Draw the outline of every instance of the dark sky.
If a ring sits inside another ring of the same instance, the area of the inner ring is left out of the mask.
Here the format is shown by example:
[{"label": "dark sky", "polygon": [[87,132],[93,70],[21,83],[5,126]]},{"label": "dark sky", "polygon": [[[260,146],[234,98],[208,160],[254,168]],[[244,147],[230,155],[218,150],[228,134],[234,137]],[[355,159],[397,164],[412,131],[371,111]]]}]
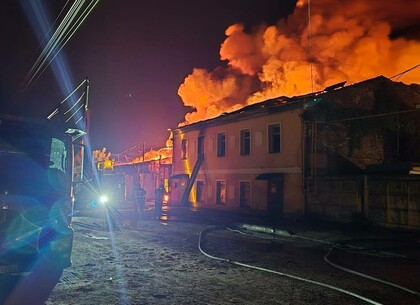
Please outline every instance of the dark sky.
[{"label": "dark sky", "polygon": [[[250,28],[263,22],[273,24],[293,10],[296,0],[214,0],[210,1],[186,0],[179,1],[101,0],[74,36],[61,52],[66,61],[72,83],[77,86],[86,76],[90,79],[91,141],[93,150],[105,147],[113,153],[118,153],[140,142],[145,142],[147,147],[163,146],[168,135],[166,129],[176,127],[187,111],[177,93],[178,88],[195,67],[211,70],[224,64],[219,59],[220,45],[225,38],[225,30],[231,24],[241,22]],[[2,0],[0,5],[1,39],[0,57],[1,71],[0,99],[1,111],[25,112],[40,117],[45,116],[65,97],[49,67],[23,95],[19,93],[19,86],[40,52],[38,40],[18,0]],[[66,2],[61,0],[43,0],[54,20]]]}]

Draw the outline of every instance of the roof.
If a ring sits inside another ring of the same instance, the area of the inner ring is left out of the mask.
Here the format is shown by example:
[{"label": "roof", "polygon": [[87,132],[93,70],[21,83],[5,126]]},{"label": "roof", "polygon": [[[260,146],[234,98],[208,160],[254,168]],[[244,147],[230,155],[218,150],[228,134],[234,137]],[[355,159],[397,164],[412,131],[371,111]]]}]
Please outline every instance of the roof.
[{"label": "roof", "polygon": [[333,98],[338,94],[343,94],[342,91],[357,91],[368,86],[377,86],[386,83],[395,83],[383,76],[379,76],[362,82],[361,82],[345,86],[345,81],[326,87],[324,90],[303,95],[291,97],[282,96],[246,106],[242,108],[232,112],[222,114],[217,117],[193,123],[174,129],[175,132],[183,132],[191,130],[196,130],[205,127],[213,126],[222,124],[236,120],[240,120],[255,116],[265,115],[275,113],[290,111],[297,109],[306,109],[314,106],[321,100],[320,98],[327,95]]},{"label": "roof", "polygon": [[248,105],[238,110],[228,113],[224,113],[217,117],[197,122],[177,128],[173,131],[183,131],[194,130],[199,129],[205,127],[213,126],[236,120],[242,120],[254,116],[264,115],[268,114],[281,112],[290,111],[297,109],[302,108],[303,100],[294,100],[294,98],[284,97],[280,97],[261,102],[256,104]]}]

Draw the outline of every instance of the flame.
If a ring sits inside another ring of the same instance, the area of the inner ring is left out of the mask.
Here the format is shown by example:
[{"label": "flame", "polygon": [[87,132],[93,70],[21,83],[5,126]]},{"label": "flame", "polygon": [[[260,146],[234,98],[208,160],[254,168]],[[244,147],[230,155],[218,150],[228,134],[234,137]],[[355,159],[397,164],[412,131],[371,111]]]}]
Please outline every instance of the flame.
[{"label": "flame", "polygon": [[[359,82],[380,75],[390,77],[419,64],[420,44],[420,37],[402,36],[390,39],[391,34],[399,30],[412,27],[420,17],[420,2],[416,0],[405,0],[401,2],[366,1],[362,0],[346,1],[321,0],[311,3],[311,17],[309,23],[307,2],[299,0],[293,14],[286,21],[282,20],[273,26],[261,25],[248,34],[242,24],[235,24],[227,28],[225,32],[227,37],[220,47],[220,59],[227,62],[227,68],[219,67],[210,72],[204,69],[194,69],[179,88],[178,92],[184,104],[194,108],[195,112],[186,114],[183,125],[218,116],[224,112],[229,112],[249,104],[284,95],[293,96],[321,90],[328,86],[345,80],[349,83]],[[420,83],[420,69],[415,69],[401,76],[398,80],[408,83]]]},{"label": "flame", "polygon": [[172,131],[168,128],[169,135],[168,139],[166,141],[166,147],[163,147],[155,150],[151,148],[150,150],[145,152],[144,155],[145,156],[141,156],[134,158],[131,163],[135,163],[153,161],[161,160],[159,161],[163,164],[172,164],[173,143],[172,141],[173,135]]},{"label": "flame", "polygon": [[162,164],[172,164],[173,144],[173,133],[171,129],[166,129],[169,133],[169,137],[166,141],[166,147],[156,149],[150,148],[150,150],[146,151],[142,154],[133,158],[129,158],[126,154],[125,157],[125,162],[116,162],[115,165],[116,166],[146,162],[154,161],[158,161]]}]

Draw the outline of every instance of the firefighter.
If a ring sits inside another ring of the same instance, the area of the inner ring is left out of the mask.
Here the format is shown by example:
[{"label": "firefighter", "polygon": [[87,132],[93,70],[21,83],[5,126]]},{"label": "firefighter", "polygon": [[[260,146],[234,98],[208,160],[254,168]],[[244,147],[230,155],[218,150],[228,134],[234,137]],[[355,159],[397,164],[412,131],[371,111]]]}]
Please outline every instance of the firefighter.
[{"label": "firefighter", "polygon": [[146,192],[142,187],[140,183],[134,185],[134,193],[135,201],[134,205],[135,211],[139,213],[139,219],[142,219],[143,217],[144,210],[145,204],[145,198]]},{"label": "firefighter", "polygon": [[163,198],[165,191],[164,186],[162,185],[157,189],[155,191],[155,218],[159,220],[162,212]]}]

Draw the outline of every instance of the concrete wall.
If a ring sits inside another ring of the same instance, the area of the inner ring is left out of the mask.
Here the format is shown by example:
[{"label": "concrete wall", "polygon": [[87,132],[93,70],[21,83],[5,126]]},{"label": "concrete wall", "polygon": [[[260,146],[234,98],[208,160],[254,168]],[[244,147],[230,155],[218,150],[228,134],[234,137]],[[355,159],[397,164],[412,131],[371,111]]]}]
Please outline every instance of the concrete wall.
[{"label": "concrete wall", "polygon": [[369,178],[368,198],[369,202],[364,211],[371,221],[380,225],[389,227],[404,228],[420,230],[420,177],[414,176],[402,176],[398,177],[388,176],[374,176]]},{"label": "concrete wall", "polygon": [[306,195],[306,200],[307,214],[335,221],[346,222],[357,221],[362,219],[377,226],[401,229],[414,230],[420,230],[420,177],[413,175],[371,175],[366,177],[360,176],[328,177],[320,177],[315,180],[308,177],[307,182],[310,190]]},{"label": "concrete wall", "polygon": [[329,177],[307,178],[308,193],[306,195],[306,199],[307,215],[316,216],[332,220],[344,222],[351,222],[357,213],[362,213],[363,187],[363,176],[348,176],[344,177]]}]

